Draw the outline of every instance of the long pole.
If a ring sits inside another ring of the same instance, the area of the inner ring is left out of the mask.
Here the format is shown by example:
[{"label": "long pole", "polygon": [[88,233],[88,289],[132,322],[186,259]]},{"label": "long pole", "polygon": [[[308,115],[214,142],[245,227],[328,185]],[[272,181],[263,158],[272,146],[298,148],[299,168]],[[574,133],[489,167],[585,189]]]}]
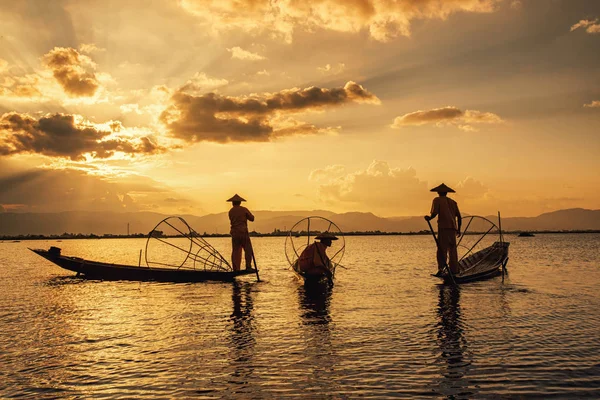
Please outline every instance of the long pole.
[{"label": "long pole", "polygon": [[[436,243],[436,246],[438,249],[439,252],[439,243],[431,224],[429,219],[426,219],[427,222],[429,226],[431,232]],[[447,271],[454,285],[456,285],[453,275],[447,263],[445,261],[444,267]]]},{"label": "long pole", "polygon": [[261,282],[260,281],[259,272],[258,270],[254,252],[252,244],[250,238],[250,236],[248,236],[248,241],[250,245],[252,257],[256,273],[257,281]]}]

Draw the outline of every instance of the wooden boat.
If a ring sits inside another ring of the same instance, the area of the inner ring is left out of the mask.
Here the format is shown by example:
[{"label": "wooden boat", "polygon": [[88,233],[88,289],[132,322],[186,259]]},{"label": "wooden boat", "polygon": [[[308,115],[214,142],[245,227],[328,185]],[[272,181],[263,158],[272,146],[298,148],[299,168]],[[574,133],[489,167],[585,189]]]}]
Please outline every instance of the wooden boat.
[{"label": "wooden boat", "polygon": [[463,283],[490,278],[501,275],[508,261],[508,254],[509,242],[495,242],[492,246],[485,248],[466,257],[459,260],[459,272],[450,276],[446,274],[442,276],[445,282],[450,283]]},{"label": "wooden boat", "polygon": [[468,216],[463,218],[463,231],[457,243],[457,250],[459,254],[458,272],[450,274],[447,267],[441,276],[434,275],[444,280],[445,283],[463,283],[491,278],[507,272],[506,267],[509,257],[509,242],[504,241],[501,229],[500,215],[498,213],[498,226],[488,219],[480,216]]},{"label": "wooden boat", "polygon": [[100,262],[88,260],[82,258],[66,256],[60,254],[60,248],[50,246],[50,250],[36,249],[29,249],[32,251],[64,269],[76,272],[78,276],[90,279],[111,280],[149,281],[168,282],[190,282],[213,281],[233,281],[235,277],[243,275],[255,274],[257,270],[225,271],[218,271],[168,268],[152,268],[145,266],[135,266]]},{"label": "wooden boat", "polygon": [[[209,244],[202,238],[180,217],[169,217],[160,222],[150,234],[146,243],[145,259],[146,265],[141,265],[141,252],[138,266],[109,263],[89,260],[77,257],[61,255],[61,249],[53,246],[49,250],[35,249],[30,250],[64,269],[76,272],[78,276],[91,279],[172,282],[232,281],[238,276],[256,274],[258,279],[258,270],[252,269],[234,271],[230,264]],[[167,251],[171,251],[171,259],[175,255],[179,255],[183,262],[164,261],[164,257],[155,257],[157,252],[159,256],[163,256]],[[166,233],[168,229],[178,234],[173,236]],[[159,246],[154,246],[156,242]]]},{"label": "wooden boat", "polygon": [[[307,284],[312,284],[322,282],[328,282],[333,284],[336,268],[340,263],[345,251],[345,239],[343,234],[337,225],[332,220],[317,216],[311,216],[300,220],[290,229],[286,238],[285,247],[285,254],[292,271]],[[302,253],[311,243],[311,239],[316,239],[319,234],[332,234],[337,238],[327,250],[327,256],[330,260],[327,264],[327,270],[313,270],[310,274],[300,270],[299,265],[299,258]]]}]

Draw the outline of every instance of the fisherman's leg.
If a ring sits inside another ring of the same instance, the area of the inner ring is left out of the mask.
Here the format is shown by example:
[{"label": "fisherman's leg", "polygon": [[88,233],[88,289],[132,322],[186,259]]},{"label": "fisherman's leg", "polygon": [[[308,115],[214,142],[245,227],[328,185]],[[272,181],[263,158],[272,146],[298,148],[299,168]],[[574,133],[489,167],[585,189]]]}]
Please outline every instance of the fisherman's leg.
[{"label": "fisherman's leg", "polygon": [[242,244],[238,242],[240,241],[233,235],[232,236],[232,264],[234,271],[239,271],[240,269],[241,264],[242,248]]},{"label": "fisherman's leg", "polygon": [[452,231],[450,236],[448,237],[449,251],[449,266],[453,274],[454,273],[459,273],[458,255],[456,241],[456,232]]},{"label": "fisherman's leg", "polygon": [[447,242],[444,230],[440,229],[438,232],[438,247],[437,254],[438,270],[442,272],[446,265],[447,246]]},{"label": "fisherman's leg", "polygon": [[249,235],[247,236],[245,240],[244,247],[245,259],[246,265],[246,269],[252,269],[253,250]]}]

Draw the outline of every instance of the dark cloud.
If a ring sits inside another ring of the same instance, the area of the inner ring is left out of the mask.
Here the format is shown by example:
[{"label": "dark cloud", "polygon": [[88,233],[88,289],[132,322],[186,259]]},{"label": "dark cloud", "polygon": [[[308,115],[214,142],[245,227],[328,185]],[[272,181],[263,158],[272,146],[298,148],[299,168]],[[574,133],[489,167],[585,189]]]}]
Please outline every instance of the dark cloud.
[{"label": "dark cloud", "polygon": [[167,127],[173,136],[190,142],[207,141],[224,143],[234,141],[267,141],[276,136],[299,134],[309,131],[314,133],[318,128],[308,125],[284,120],[288,115],[305,111],[319,110],[353,102],[360,103],[379,103],[379,99],[360,85],[350,81],[342,88],[325,89],[314,87],[303,89],[291,89],[259,96],[243,97],[229,97],[214,93],[195,96],[179,91],[172,96],[172,105],[161,114],[160,119]]},{"label": "dark cloud", "polygon": [[68,95],[75,97],[93,96],[100,85],[95,75],[91,61],[85,62],[88,58],[72,48],[66,48],[56,47],[43,57],[43,61],[47,67],[51,69],[54,77]]},{"label": "dark cloud", "polygon": [[40,169],[34,169],[0,176],[0,204],[9,204],[20,211],[51,212],[74,210],[112,211],[135,211],[144,208],[144,204],[135,203],[130,196],[131,191],[129,187],[120,183],[111,182],[106,178],[88,174],[84,171],[71,169],[52,170]]},{"label": "dark cloud", "polygon": [[0,155],[8,155],[24,153],[35,153],[48,156],[63,157],[78,160],[84,159],[84,155],[88,154],[94,158],[109,158],[116,152],[128,154],[151,154],[164,151],[164,148],[157,145],[148,137],[137,139],[119,137],[115,138],[106,138],[114,132],[107,130],[101,130],[91,125],[77,124],[73,115],[59,114],[52,114],[42,117],[37,120],[28,115],[13,112],[4,114],[0,119]]}]

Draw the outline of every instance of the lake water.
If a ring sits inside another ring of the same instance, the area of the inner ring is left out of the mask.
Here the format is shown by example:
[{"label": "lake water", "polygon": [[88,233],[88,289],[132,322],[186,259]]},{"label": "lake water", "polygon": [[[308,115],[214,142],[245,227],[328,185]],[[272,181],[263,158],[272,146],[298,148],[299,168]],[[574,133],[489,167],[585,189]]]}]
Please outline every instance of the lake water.
[{"label": "lake water", "polygon": [[[105,261],[135,264],[146,240],[130,239],[0,242],[0,398],[284,398],[288,397],[327,398],[600,398],[600,234],[549,234],[528,238],[506,237],[510,242],[509,277],[461,285],[458,289],[442,285],[428,274],[434,271],[435,244],[430,236],[346,237],[345,269],[338,269],[333,290],[306,290],[286,265],[283,238],[257,238],[253,240],[262,281],[256,283],[253,276],[242,277],[236,284],[214,283],[181,284],[85,281],[28,251],[27,247],[61,246],[64,254]],[[229,254],[229,239],[208,239],[225,255]]]}]

